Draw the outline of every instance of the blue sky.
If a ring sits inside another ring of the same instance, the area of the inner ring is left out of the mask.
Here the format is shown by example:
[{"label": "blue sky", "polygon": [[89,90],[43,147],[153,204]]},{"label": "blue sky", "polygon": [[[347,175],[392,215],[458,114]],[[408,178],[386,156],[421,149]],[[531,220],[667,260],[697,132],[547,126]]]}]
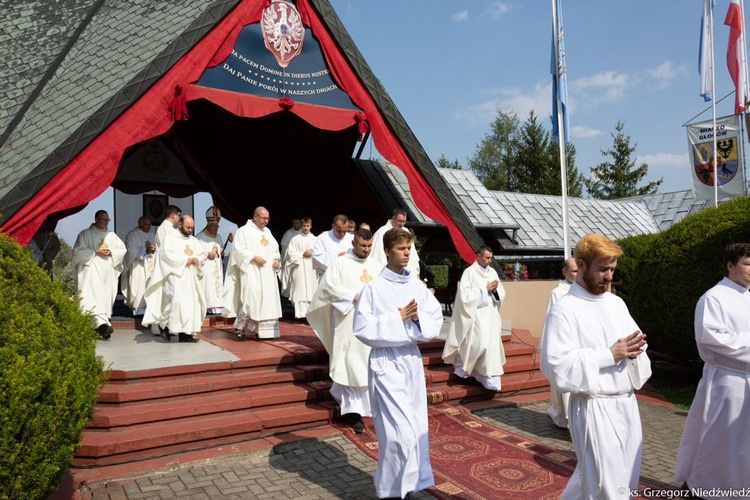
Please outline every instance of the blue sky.
[{"label": "blue sky", "polygon": [[[550,0],[330,0],[346,29],[433,161],[442,155],[466,165],[500,108],[515,112],[524,121],[532,108],[548,129],[551,110],[551,77],[549,73],[552,17]],[[686,134],[683,124],[709,107],[699,95],[697,60],[702,0],[563,0],[571,137],[578,151],[576,166],[585,175],[603,159],[600,150],[610,148],[616,122],[621,119],[636,148],[637,160],[649,164],[648,181],[664,177],[660,192],[690,189]],[[716,98],[720,99],[734,90],[725,63],[728,29],[723,23],[729,0],[717,0],[715,12]],[[105,193],[85,210],[60,223],[57,230],[69,242],[92,221],[95,209],[112,207],[112,195]],[[717,116],[733,113],[732,95],[717,105]],[[196,199],[196,214],[203,214],[211,202],[206,194]],[[368,143],[364,156],[380,156]],[[222,234],[235,229],[229,222],[222,224]],[[710,108],[698,120],[711,119]],[[196,226],[201,229],[203,220],[199,216]]]}]

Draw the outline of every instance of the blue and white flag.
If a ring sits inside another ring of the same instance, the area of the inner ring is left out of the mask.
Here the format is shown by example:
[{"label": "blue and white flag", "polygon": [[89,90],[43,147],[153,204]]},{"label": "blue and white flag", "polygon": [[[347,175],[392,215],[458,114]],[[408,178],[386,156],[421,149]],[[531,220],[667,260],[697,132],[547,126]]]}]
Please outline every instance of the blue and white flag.
[{"label": "blue and white flag", "polygon": [[699,60],[698,67],[701,81],[700,84],[700,95],[704,98],[705,102],[711,101],[713,97],[713,84],[714,62],[713,39],[713,17],[712,12],[715,5],[715,0],[703,0],[703,10],[701,20],[701,26],[699,52]]},{"label": "blue and white flag", "polygon": [[561,7],[561,0],[554,0],[553,17],[553,26],[552,49],[551,63],[552,85],[552,132],[554,138],[557,142],[559,133],[558,120],[558,99],[561,106],[563,126],[564,130],[564,139],[566,144],[570,142],[568,111],[567,84],[564,42],[564,34]]}]

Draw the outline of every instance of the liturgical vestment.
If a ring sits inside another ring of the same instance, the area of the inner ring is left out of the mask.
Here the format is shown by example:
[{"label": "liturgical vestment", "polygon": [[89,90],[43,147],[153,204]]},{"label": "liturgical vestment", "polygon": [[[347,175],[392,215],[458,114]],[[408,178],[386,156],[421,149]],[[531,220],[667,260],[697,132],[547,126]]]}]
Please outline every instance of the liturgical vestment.
[{"label": "liturgical vestment", "polygon": [[288,277],[288,286],[289,298],[295,308],[295,318],[304,318],[314,294],[318,284],[318,277],[312,261],[312,256],[304,257],[304,251],[311,250],[316,238],[312,233],[300,233],[289,241],[284,260],[282,273]]},{"label": "liturgical vestment", "polygon": [[220,314],[222,311],[223,289],[223,282],[224,278],[221,254],[223,243],[222,237],[218,234],[212,238],[205,229],[195,236],[202,243],[207,256],[216,249],[217,257],[213,259],[206,258],[203,265],[203,274],[204,290],[206,305],[208,312],[212,314]]},{"label": "liturgical vestment", "polygon": [[151,232],[144,232],[138,226],[126,235],[125,243],[127,251],[124,262],[124,267],[121,279],[121,290],[123,294],[125,305],[132,309],[135,315],[142,315],[145,310],[145,304],[144,297],[147,284],[154,269],[155,256],[146,252],[146,244],[154,242],[155,234]]},{"label": "liturgical vestment", "polygon": [[[355,337],[372,348],[369,359],[369,384],[374,426],[378,440],[378,465],[375,477],[375,490],[379,498],[390,497],[404,498],[407,493],[421,490],[434,485],[434,477],[430,465],[426,389],[421,353],[416,343],[437,338],[443,322],[441,306],[424,284],[406,270],[400,276],[384,267],[376,278],[363,289],[355,308],[354,327]],[[404,321],[398,308],[406,306],[413,298],[417,302],[419,322],[415,322],[410,318]]]}]

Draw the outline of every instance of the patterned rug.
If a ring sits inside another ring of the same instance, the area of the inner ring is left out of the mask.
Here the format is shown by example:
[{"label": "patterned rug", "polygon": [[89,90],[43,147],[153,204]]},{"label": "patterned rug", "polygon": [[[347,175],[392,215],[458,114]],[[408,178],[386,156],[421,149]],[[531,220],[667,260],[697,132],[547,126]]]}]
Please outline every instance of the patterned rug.
[{"label": "patterned rug", "polygon": [[[529,500],[558,499],[576,465],[575,454],[559,450],[498,428],[476,418],[465,409],[448,405],[437,405],[428,408],[431,461],[436,485],[427,492],[439,499],[460,499],[464,500],[499,499]],[[349,426],[339,426],[346,437],[371,458],[377,459],[377,439],[370,419],[365,419],[367,427],[363,434],[355,434]]]}]

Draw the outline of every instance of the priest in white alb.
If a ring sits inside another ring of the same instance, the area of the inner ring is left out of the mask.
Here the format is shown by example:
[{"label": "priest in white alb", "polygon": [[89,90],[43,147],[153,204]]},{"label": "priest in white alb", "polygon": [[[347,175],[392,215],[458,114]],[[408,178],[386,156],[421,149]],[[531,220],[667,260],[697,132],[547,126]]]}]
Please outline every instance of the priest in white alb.
[{"label": "priest in white alb", "polygon": [[[405,209],[398,207],[393,210],[392,217],[374,233],[372,257],[384,267],[387,260],[384,251],[382,242],[384,234],[389,230],[395,228],[399,228],[408,231],[405,227],[407,220],[407,213]],[[419,257],[416,248],[414,239],[411,246],[410,259],[407,268],[413,275],[418,277],[420,272]]]},{"label": "priest in white alb", "polygon": [[646,341],[621,298],[608,291],[622,249],[606,236],[588,233],[575,245],[574,254],[579,272],[568,293],[553,305],[545,321],[541,351],[541,371],[561,391],[570,392],[569,425],[577,460],[576,467],[560,499],[621,499],[624,492],[637,490],[641,466],[642,428],[634,390],[641,388],[651,375],[650,361],[646,353]]},{"label": "priest in white alb", "polygon": [[110,220],[107,211],[100,210],[95,213],[95,222],[87,229],[80,232],[76,240],[72,251],[71,264],[75,270],[76,276],[76,285],[80,298],[80,310],[93,314],[93,326],[103,339],[109,339],[113,331],[110,320],[114,302],[118,292],[118,278],[123,268],[123,263],[127,248],[117,235],[107,229]]},{"label": "priest in white alb", "polygon": [[155,234],[151,231],[152,225],[151,219],[147,216],[143,216],[138,219],[138,225],[126,235],[125,242],[127,252],[125,256],[123,274],[122,272],[120,283],[125,305],[133,310],[133,315],[144,315],[145,305],[144,297],[147,284],[154,269],[156,247],[154,243]]},{"label": "priest in white alb", "polygon": [[204,292],[207,309],[208,314],[221,314],[223,308],[222,304],[223,298],[223,282],[224,278],[222,261],[223,243],[222,237],[218,234],[219,224],[222,215],[216,206],[210,206],[206,213],[206,227],[196,235],[197,239],[202,242],[207,257],[203,264],[203,274]]},{"label": "priest in white alb", "polygon": [[285,297],[289,297],[289,280],[290,278],[287,273],[287,269],[284,265],[287,248],[291,239],[301,233],[301,227],[302,223],[300,218],[294,218],[292,221],[292,226],[284,233],[279,241],[280,255],[282,266],[279,276],[281,283],[281,295]]},{"label": "priest in white alb", "polygon": [[504,372],[505,356],[501,338],[502,325],[500,309],[505,296],[505,291],[495,270],[490,265],[493,258],[492,250],[486,246],[482,246],[477,250],[475,262],[463,272],[458,288],[442,356],[444,361],[453,365],[455,374],[462,378],[474,377],[478,381],[488,390],[501,391],[501,376]]},{"label": "priest in white alb", "polygon": [[311,233],[312,223],[310,218],[301,218],[301,232],[290,240],[283,261],[283,273],[288,276],[289,284],[289,298],[294,306],[295,318],[304,318],[314,294],[318,284],[318,278],[312,262],[312,247],[315,241],[315,236]]},{"label": "priest in white alb", "polygon": [[[570,394],[566,392],[560,392],[552,383],[550,386],[550,406],[546,412],[558,427],[564,428],[568,428],[568,411]],[[548,298],[547,314],[553,305],[562,297],[569,292],[571,284],[575,281],[578,271],[575,258],[568,258],[563,261],[562,272],[564,279],[560,280],[557,287],[550,291]]]},{"label": "priest in white alb", "polygon": [[312,249],[312,254],[313,264],[317,271],[319,277],[323,275],[328,267],[336,257],[343,255],[351,248],[353,237],[352,233],[348,233],[348,217],[339,213],[334,217],[331,230],[324,232],[317,236]]},{"label": "priest in white alb", "polygon": [[179,342],[197,342],[196,334],[201,330],[206,313],[204,294],[202,262],[207,257],[202,243],[193,236],[194,220],[190,215],[182,215],[178,222],[179,226],[177,231],[166,236],[159,249],[160,255],[157,265],[147,288],[145,298],[147,306],[142,322],[145,326],[157,324],[164,339],[170,342],[170,335],[178,335]]},{"label": "priest in white alb", "polygon": [[438,337],[443,322],[442,307],[425,285],[407,270],[413,234],[401,229],[391,229],[382,238],[388,263],[372,281],[364,287],[357,301],[354,319],[354,336],[372,349],[369,358],[369,388],[374,424],[378,441],[378,465],[375,475],[375,493],[380,498],[403,498],[413,492],[433,486],[434,481],[429,454],[429,447],[426,387],[421,352],[416,342],[433,340]]},{"label": "priest in white alb", "polygon": [[371,348],[354,337],[353,328],[354,308],[363,287],[372,280],[381,271],[379,265],[369,258],[372,246],[372,233],[368,230],[361,229],[354,232],[353,247],[345,255],[335,259],[322,278],[314,296],[307,314],[308,322],[321,340],[329,355],[329,375],[333,382],[330,392],[339,405],[341,413],[357,433],[364,432],[365,426],[360,417],[372,417],[368,386],[368,361]]},{"label": "priest in white alb", "polygon": [[702,491],[693,494],[706,498],[750,497],[750,435],[748,429],[750,415],[750,243],[734,243],[725,248],[723,258],[726,276],[700,298],[695,309],[695,337],[699,355],[704,362],[702,378],[699,383],[686,420],[677,456],[674,481]]},{"label": "priest in white alb", "polygon": [[[154,268],[156,268],[160,254],[159,249],[166,237],[171,234],[177,232],[176,226],[178,223],[181,216],[181,209],[174,205],[168,205],[165,207],[164,218],[156,230],[155,244],[156,250],[154,254]],[[164,333],[160,331],[157,325],[153,323],[151,330],[154,335],[160,335],[164,338]],[[152,313],[156,313],[153,310],[157,305],[152,305]],[[162,304],[162,308],[168,307],[168,304]]]},{"label": "priest in white alb", "polygon": [[278,320],[282,315],[279,292],[278,275],[280,268],[280,257],[278,244],[267,225],[270,217],[267,209],[261,206],[256,208],[252,218],[236,232],[226,274],[222,316],[227,317],[235,317],[234,327],[235,333],[240,340],[245,340],[249,331],[255,333],[258,339],[271,339],[280,337]]}]

